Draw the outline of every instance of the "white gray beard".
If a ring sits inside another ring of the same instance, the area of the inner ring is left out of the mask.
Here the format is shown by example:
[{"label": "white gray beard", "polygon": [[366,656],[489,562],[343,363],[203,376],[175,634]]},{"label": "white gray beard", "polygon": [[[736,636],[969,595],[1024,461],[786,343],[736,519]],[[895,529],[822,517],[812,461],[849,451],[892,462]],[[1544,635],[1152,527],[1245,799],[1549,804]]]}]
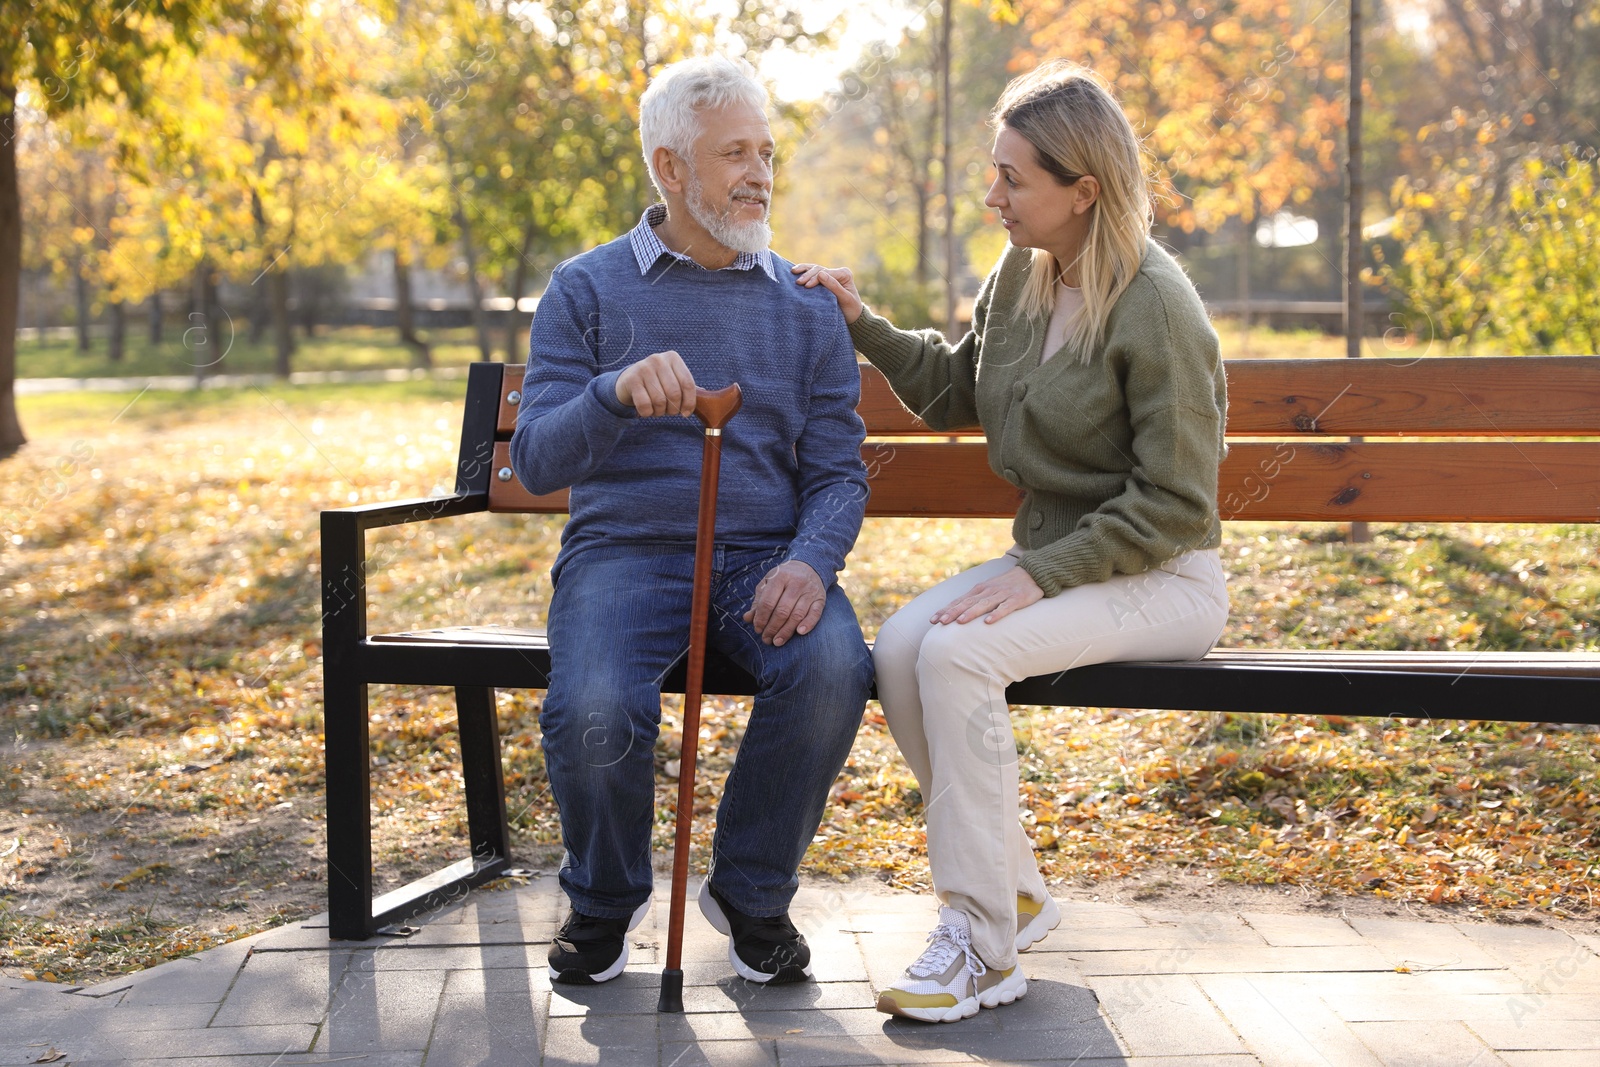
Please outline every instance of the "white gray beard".
[{"label": "white gray beard", "polygon": [[767,250],[771,242],[773,232],[765,219],[749,222],[735,222],[725,214],[719,214],[705,202],[703,184],[695,173],[690,173],[688,187],[687,207],[691,217],[721,245],[736,252],[759,253]]}]

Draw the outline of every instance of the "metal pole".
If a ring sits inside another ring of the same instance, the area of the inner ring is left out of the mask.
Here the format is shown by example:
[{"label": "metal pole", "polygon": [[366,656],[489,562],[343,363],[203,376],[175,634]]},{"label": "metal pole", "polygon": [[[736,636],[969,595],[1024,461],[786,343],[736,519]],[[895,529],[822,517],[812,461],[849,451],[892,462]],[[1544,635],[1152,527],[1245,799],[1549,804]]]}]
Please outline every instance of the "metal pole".
[{"label": "metal pole", "polygon": [[1362,293],[1360,279],[1362,260],[1361,222],[1363,189],[1362,174],[1362,113],[1363,105],[1362,82],[1362,27],[1361,0],[1350,0],[1349,93],[1347,128],[1347,265],[1345,274],[1347,357],[1359,358],[1361,354],[1362,314]]},{"label": "metal pole", "polygon": [[951,89],[953,0],[943,0],[941,47],[942,150],[944,210],[946,314],[946,337],[953,342],[957,339],[957,263],[954,227],[954,186],[952,148],[952,120],[953,104]]},{"label": "metal pole", "polygon": [[[1347,358],[1360,358],[1363,328],[1361,271],[1363,258],[1361,228],[1363,187],[1362,170],[1363,61],[1361,0],[1350,0],[1349,85],[1349,103],[1347,125],[1347,262],[1345,275]],[[1363,544],[1369,540],[1368,525],[1363,521],[1355,521],[1350,524],[1350,542]],[[1360,443],[1361,437],[1351,437],[1352,443]]]}]

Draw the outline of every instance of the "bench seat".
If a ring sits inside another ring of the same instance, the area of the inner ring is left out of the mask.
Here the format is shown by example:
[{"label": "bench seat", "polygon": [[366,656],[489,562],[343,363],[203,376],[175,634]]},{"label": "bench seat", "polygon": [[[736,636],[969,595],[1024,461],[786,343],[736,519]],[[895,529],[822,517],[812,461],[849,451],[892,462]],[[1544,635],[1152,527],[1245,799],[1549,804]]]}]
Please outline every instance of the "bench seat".
[{"label": "bench seat", "polygon": [[[1579,652],[1497,652],[1433,650],[1315,650],[1223,648],[1198,661],[1105,663],[1018,682],[1007,690],[1011,703],[1059,706],[1157,707],[1170,710],[1223,711],[1421,718],[1444,717],[1527,722],[1539,707],[1561,721],[1600,724],[1600,707],[1595,688],[1600,681],[1600,654]],[[377,677],[399,684],[454,685],[466,673],[482,685],[510,689],[543,688],[548,684],[549,650],[544,630],[493,626],[460,626],[371,636],[359,656]],[[713,653],[706,664],[706,692],[727,695],[752,695],[753,679],[732,663]],[[683,691],[682,662],[664,679],[667,692]]]}]

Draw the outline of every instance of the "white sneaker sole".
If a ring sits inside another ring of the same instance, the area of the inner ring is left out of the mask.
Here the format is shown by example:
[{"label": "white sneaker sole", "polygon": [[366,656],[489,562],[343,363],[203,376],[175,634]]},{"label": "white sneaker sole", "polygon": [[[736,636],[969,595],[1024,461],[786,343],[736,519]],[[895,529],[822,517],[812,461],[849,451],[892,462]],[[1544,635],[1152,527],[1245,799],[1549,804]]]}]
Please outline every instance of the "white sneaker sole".
[{"label": "white sneaker sole", "polygon": [[1018,933],[1015,940],[1015,949],[1019,952],[1026,951],[1034,944],[1041,940],[1061,923],[1061,913],[1053,897],[1047,896],[1042,905],[1040,912],[1024,927]]},{"label": "white sneaker sole", "polygon": [[978,997],[966,998],[949,1007],[905,1007],[895,1003],[887,991],[878,998],[877,1011],[930,1023],[951,1023],[977,1015],[981,1006]]},{"label": "white sneaker sole", "polygon": [[[614,963],[602,972],[590,976],[591,983],[598,984],[609,980],[620,974],[625,968],[629,958],[630,944],[625,935],[620,955]],[[629,934],[638,927],[649,910],[653,902],[653,894],[630,916],[628,929]],[[558,982],[558,971],[553,967],[547,965],[548,976],[552,982]]]},{"label": "white sneaker sole", "polygon": [[878,1011],[926,1022],[941,1023],[955,1022],[978,1014],[980,1008],[994,1008],[1012,1003],[1024,997],[1028,988],[1026,979],[1019,967],[1011,976],[973,996],[946,1007],[913,1007],[900,1005],[893,998],[890,990],[880,994],[876,1007]]},{"label": "white sneaker sole", "polygon": [[992,1008],[1013,1003],[1027,995],[1027,981],[1019,966],[1009,978],[1002,979],[998,984],[979,993],[977,999],[982,1008]]},{"label": "white sneaker sole", "polygon": [[[755,970],[743,962],[736,953],[731,934],[731,926],[723,912],[709,892],[709,880],[703,881],[698,896],[699,910],[711,926],[720,933],[728,938],[728,959],[736,974],[749,981],[761,984],[769,982],[776,976]],[[808,978],[812,978],[812,970],[809,964],[801,971]]]}]

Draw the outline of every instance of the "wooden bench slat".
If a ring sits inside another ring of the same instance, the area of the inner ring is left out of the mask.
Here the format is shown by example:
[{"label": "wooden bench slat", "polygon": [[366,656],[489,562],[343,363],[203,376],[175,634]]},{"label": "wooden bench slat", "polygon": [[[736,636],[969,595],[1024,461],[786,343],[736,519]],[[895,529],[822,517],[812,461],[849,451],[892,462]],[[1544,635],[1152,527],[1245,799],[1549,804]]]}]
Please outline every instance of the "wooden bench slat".
[{"label": "wooden bench slat", "polygon": [[[1460,436],[1495,437],[1600,435],[1600,356],[1526,357],[1427,357],[1403,361],[1386,359],[1238,360],[1225,362],[1229,392],[1228,434],[1236,436]],[[936,435],[951,431],[934,431],[904,409],[877,368],[862,363],[862,398],[858,408],[872,436]],[[518,409],[505,399],[521,388],[524,366],[509,365],[503,378],[497,436],[510,437]],[[979,432],[973,428],[957,432],[967,436]]]},{"label": "wooden bench slat", "polygon": [[1600,443],[1495,442],[1314,444],[1233,444],[1219,476],[1219,510],[1224,520],[1371,521],[1591,522],[1600,519]]},{"label": "wooden bench slat", "polygon": [[[1484,522],[1592,522],[1600,518],[1600,443],[1403,443],[1365,442],[1357,444],[1255,443],[1233,445],[1219,477],[1219,508],[1225,520],[1370,521],[1455,521],[1465,514]],[[979,443],[899,443],[869,443],[862,449],[872,485],[867,514],[876,517],[1006,518],[1015,514],[1022,493],[989,471],[985,446]],[[509,467],[509,445],[496,443],[489,511],[506,513],[560,513],[568,507],[566,491],[533,497],[515,480],[501,481],[497,472]]]},{"label": "wooden bench slat", "polygon": [[1426,357],[1415,359],[1234,360],[1225,363],[1229,389],[1228,434],[1242,436],[1300,436],[1311,434],[1381,436],[1593,436],[1600,433],[1600,356],[1520,357]]}]

